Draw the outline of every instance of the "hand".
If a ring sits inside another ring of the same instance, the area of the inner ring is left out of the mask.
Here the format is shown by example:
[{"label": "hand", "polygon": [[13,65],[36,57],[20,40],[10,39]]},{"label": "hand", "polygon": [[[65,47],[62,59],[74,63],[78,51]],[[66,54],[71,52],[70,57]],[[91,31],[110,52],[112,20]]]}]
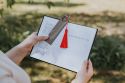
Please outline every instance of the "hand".
[{"label": "hand", "polygon": [[35,32],[34,31],[31,35],[26,38],[23,42],[19,44],[19,48],[20,47],[24,49],[26,50],[24,51],[30,52],[33,46],[39,42],[43,41],[49,38],[47,37],[49,36],[37,36],[37,33]]},{"label": "hand", "polygon": [[91,78],[93,75],[93,67],[91,61],[90,60],[88,61],[84,61],[84,63],[81,69],[77,74],[76,77],[72,82],[73,83],[88,83]]},{"label": "hand", "polygon": [[21,43],[7,52],[6,54],[11,60],[17,64],[19,64],[28,53],[29,52],[30,52],[33,46],[37,43],[41,41],[43,41],[49,38],[47,37],[49,36],[37,36],[37,35],[35,32],[33,33],[29,36]]}]

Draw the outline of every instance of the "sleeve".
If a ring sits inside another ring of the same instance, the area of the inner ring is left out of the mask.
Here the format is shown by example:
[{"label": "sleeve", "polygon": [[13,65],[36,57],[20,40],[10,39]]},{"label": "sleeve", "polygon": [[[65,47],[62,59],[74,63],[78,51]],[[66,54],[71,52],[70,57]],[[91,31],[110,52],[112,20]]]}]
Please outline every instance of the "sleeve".
[{"label": "sleeve", "polygon": [[0,83],[31,83],[31,81],[29,77],[26,72],[13,62],[2,52],[0,50]]},{"label": "sleeve", "polygon": [[0,66],[0,83],[16,83],[14,79],[13,79],[11,74],[1,67],[1,64]]},{"label": "sleeve", "polygon": [[16,83],[14,79],[10,77],[6,76],[3,76],[5,77],[0,78],[0,83]]},{"label": "sleeve", "polygon": [[2,65],[6,62],[4,62],[2,56],[1,58],[2,55],[0,51],[0,83],[16,83],[16,82],[13,78],[13,76],[11,72],[4,66]]}]

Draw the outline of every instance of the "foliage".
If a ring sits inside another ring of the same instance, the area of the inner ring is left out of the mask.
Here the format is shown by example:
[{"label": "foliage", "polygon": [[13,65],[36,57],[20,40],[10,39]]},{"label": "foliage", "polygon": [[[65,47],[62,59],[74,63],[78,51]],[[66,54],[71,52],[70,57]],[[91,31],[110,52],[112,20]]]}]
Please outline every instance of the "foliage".
[{"label": "foliage", "polygon": [[49,1],[47,1],[46,4],[47,5],[49,9],[53,6],[55,6],[53,2]]},{"label": "foliage", "polygon": [[[45,2],[49,9],[53,6],[55,6],[55,2],[53,2],[49,0],[45,0],[44,2]],[[16,2],[16,0],[7,0],[7,7],[8,7],[12,8],[12,4],[13,6]],[[32,4],[36,1],[32,0],[28,0],[29,5],[30,4]],[[67,4],[71,1],[69,0],[64,0],[63,2],[66,4]],[[41,2],[40,0],[39,3]]]},{"label": "foliage", "polygon": [[15,0],[7,0],[7,7],[8,7],[12,8],[12,6],[15,2]]},{"label": "foliage", "polygon": [[[0,46],[1,50],[6,51],[16,45],[20,42],[28,35],[33,31],[37,30],[35,28],[37,24],[38,26],[38,22],[30,18],[28,18],[24,16],[20,17],[11,16],[7,16],[2,18],[1,17],[0,28],[0,44],[1,44]],[[24,17],[26,18],[23,18]]]},{"label": "foliage", "polygon": [[0,9],[0,14],[2,17],[3,13],[3,9]]},{"label": "foliage", "polygon": [[125,48],[125,42],[123,40],[116,36],[110,36],[108,37],[98,37],[96,40],[95,46],[93,47],[92,60],[94,63],[95,68],[103,71],[104,70],[122,70],[124,68],[125,64],[125,50],[124,52]]}]

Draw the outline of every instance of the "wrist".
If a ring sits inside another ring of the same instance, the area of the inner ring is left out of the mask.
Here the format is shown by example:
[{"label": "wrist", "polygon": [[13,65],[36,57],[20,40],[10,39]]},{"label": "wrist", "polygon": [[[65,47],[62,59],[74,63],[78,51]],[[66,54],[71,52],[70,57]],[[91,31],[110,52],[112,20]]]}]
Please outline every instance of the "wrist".
[{"label": "wrist", "polygon": [[20,44],[16,46],[16,49],[19,49],[17,50],[23,54],[28,54],[29,50],[24,46]]}]

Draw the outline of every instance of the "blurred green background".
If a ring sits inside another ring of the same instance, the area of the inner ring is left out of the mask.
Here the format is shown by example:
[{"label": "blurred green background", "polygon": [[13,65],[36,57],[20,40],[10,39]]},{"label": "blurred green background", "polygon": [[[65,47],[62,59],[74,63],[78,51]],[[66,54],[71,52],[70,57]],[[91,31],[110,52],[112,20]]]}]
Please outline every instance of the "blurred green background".
[{"label": "blurred green background", "polygon": [[[125,0],[0,0],[0,49],[5,52],[12,48],[13,47],[18,44],[31,33],[38,30],[41,20],[41,18],[45,15],[53,16],[54,17],[58,17],[62,16],[66,14],[70,15],[70,22],[71,22],[87,26],[96,28],[99,30],[97,35],[96,40],[92,49],[91,55],[91,59],[93,63],[94,69],[94,75],[90,83],[125,83],[125,4],[124,6]],[[76,73],[63,69],[59,68],[41,61],[36,60],[29,57],[26,57],[23,62],[22,61],[21,67],[25,69],[28,74],[29,72],[30,78],[31,76],[32,83],[70,83],[73,78],[74,78],[75,74]]]}]

